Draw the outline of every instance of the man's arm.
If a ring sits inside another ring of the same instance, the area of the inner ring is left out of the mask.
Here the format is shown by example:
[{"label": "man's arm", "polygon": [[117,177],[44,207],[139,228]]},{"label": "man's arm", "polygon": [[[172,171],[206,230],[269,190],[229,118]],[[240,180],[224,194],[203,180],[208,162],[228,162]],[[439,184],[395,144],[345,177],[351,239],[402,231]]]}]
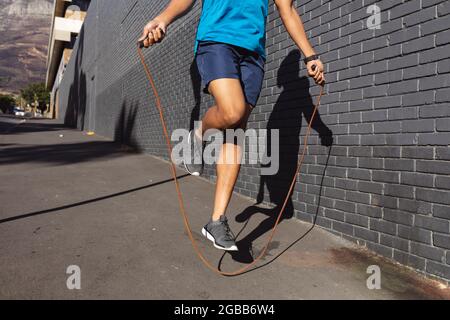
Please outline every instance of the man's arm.
[{"label": "man's arm", "polygon": [[[293,0],[274,0],[283,23],[292,39],[294,41],[305,57],[309,57],[315,54],[315,52],[308,39],[301,19],[296,9],[293,5]],[[319,59],[313,60],[307,63],[308,74],[313,77],[316,83],[320,84],[324,83],[323,66]],[[314,71],[312,66],[316,66]]]},{"label": "man's arm", "polygon": [[139,41],[143,41],[144,46],[147,47],[161,41],[164,38],[168,25],[188,11],[192,6],[196,0],[171,0],[167,7],[156,17],[152,20],[148,22],[144,28],[143,33]]}]

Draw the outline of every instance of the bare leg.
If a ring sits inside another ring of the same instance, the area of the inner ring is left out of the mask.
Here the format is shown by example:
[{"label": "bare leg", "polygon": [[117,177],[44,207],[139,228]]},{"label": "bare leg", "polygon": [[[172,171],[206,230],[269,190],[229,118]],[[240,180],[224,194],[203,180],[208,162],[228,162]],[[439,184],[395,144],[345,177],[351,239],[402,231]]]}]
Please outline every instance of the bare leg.
[{"label": "bare leg", "polygon": [[248,107],[246,102],[240,81],[238,79],[224,78],[222,79],[217,79],[210,82],[208,89],[215,99],[216,104],[208,109],[202,120],[201,132],[197,129],[196,134],[200,137],[209,129],[217,129],[221,130],[231,128],[235,128],[239,126],[243,120],[247,112]]},{"label": "bare leg", "polygon": [[[202,119],[202,135],[206,130],[214,128],[217,129],[240,128],[245,129],[248,118],[251,112],[251,106],[245,100],[241,85],[239,79],[218,79],[213,81],[209,85],[209,90],[215,99],[216,105],[210,108]],[[214,206],[212,217],[213,220],[218,220],[222,214],[224,215],[232,194],[239,172],[242,153],[241,146],[234,143],[223,143],[216,167],[217,173]],[[230,163],[229,158],[234,160]]]}]

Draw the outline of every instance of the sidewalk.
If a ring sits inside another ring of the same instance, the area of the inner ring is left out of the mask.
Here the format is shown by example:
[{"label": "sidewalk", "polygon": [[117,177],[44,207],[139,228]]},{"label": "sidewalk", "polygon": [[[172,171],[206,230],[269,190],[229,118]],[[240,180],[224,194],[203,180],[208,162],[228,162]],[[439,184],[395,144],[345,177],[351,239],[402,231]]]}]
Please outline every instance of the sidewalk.
[{"label": "sidewalk", "polygon": [[[260,268],[237,277],[220,277],[208,270],[198,259],[185,232],[168,163],[148,155],[127,152],[119,146],[99,136],[89,136],[82,132],[65,128],[58,122],[46,120],[20,120],[0,118],[0,298],[48,299],[65,298],[108,299],[112,298],[179,299],[427,299],[450,298],[450,289],[440,289],[436,282],[425,279],[413,272],[370,254],[316,226],[309,232],[311,225],[295,220],[283,221]],[[227,272],[242,266],[245,256],[223,255],[203,239],[199,232],[208,219],[211,209],[214,189],[211,183],[201,178],[191,177],[179,169],[180,182],[186,206],[195,235],[207,257]],[[242,229],[240,239],[256,228],[266,215],[260,213],[251,200],[235,195],[228,211],[232,229],[237,233]],[[366,284],[366,268],[371,265],[379,265],[381,269],[381,290],[368,290]],[[81,268],[81,290],[68,290],[66,268],[74,264]],[[256,255],[266,240],[266,234],[253,242],[253,250]],[[244,211],[253,214],[247,222],[236,222],[234,217]]]}]

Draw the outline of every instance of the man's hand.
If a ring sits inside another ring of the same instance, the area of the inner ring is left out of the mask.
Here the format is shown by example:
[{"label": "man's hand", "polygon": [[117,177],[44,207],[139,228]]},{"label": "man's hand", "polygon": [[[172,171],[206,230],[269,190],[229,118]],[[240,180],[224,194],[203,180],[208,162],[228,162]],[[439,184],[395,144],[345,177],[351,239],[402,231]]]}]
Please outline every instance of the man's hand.
[{"label": "man's hand", "polygon": [[156,18],[147,23],[148,24],[144,27],[143,32],[141,38],[137,41],[141,42],[142,40],[145,48],[147,48],[153,44],[161,42],[165,36],[167,27],[166,23]]},{"label": "man's hand", "polygon": [[318,60],[313,60],[308,62],[306,66],[307,68],[308,75],[313,78],[316,84],[323,85],[325,82],[324,72],[324,68],[322,63],[321,61],[317,59]]}]

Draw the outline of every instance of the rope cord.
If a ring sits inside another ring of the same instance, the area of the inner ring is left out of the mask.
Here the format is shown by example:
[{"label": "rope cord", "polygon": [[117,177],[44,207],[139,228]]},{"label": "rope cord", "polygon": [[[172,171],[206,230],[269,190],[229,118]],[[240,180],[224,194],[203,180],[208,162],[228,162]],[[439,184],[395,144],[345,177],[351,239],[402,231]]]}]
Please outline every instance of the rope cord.
[{"label": "rope cord", "polygon": [[[176,173],[175,164],[170,160],[170,166],[178,198],[180,210],[188,236],[197,255],[207,268],[220,275],[227,276],[235,276],[244,273],[250,269],[265,255],[271,241],[272,241],[288,200],[296,183],[297,177],[303,163],[304,157],[306,153],[308,138],[310,134],[312,124],[318,108],[320,104],[320,100],[323,94],[324,86],[322,85],[310,120],[308,124],[306,135],[304,137],[303,149],[300,160],[298,162],[296,171],[294,175],[288,192],[273,228],[261,253],[249,264],[237,270],[230,272],[224,272],[215,267],[207,260],[197,244],[193,236],[188,218],[186,213],[183,199]],[[160,118],[165,138],[170,159],[171,159],[172,147],[167,128],[159,95],[154,81],[144,57],[141,47],[138,45],[138,53],[148,79],[152,88]]]}]

